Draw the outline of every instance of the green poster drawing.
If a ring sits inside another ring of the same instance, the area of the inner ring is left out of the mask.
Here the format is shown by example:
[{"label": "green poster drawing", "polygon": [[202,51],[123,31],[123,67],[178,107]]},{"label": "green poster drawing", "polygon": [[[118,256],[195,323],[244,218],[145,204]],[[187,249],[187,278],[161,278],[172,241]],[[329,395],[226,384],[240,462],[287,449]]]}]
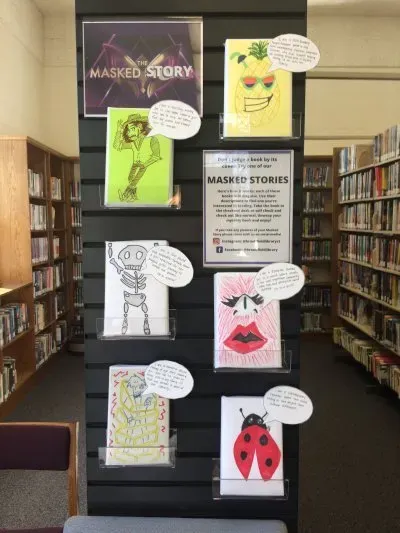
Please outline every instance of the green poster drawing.
[{"label": "green poster drawing", "polygon": [[108,108],[107,123],[106,183],[105,188],[105,205],[111,207],[164,206],[169,204],[172,196],[173,168],[173,140],[167,138],[162,135],[148,136],[151,129],[148,119],[149,110],[136,108]]}]

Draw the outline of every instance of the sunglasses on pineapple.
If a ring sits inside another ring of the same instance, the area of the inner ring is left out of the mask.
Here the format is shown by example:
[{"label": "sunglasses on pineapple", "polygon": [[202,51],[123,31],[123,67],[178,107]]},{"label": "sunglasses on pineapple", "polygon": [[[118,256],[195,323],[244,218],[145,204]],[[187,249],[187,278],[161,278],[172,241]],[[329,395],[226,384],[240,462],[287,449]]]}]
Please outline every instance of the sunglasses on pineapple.
[{"label": "sunglasses on pineapple", "polygon": [[243,76],[245,77],[241,77],[241,81],[244,87],[249,89],[253,88],[256,84],[259,84],[264,87],[270,90],[273,86],[275,81],[275,76],[258,77],[256,76]]}]

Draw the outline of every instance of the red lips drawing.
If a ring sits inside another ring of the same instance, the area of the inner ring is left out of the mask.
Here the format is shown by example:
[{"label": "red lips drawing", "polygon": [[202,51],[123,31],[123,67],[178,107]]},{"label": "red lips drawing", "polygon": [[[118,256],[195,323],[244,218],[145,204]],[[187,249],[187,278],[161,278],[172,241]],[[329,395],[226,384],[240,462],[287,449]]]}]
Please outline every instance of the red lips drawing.
[{"label": "red lips drawing", "polygon": [[246,326],[238,325],[224,342],[225,346],[234,351],[242,354],[246,354],[261,349],[266,344],[267,340],[260,332],[255,322],[253,322]]}]

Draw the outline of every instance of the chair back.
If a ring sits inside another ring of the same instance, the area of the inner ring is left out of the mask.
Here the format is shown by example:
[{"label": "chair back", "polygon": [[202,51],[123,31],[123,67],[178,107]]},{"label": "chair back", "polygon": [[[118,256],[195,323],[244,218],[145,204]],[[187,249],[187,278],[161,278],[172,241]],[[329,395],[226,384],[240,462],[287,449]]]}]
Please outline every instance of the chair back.
[{"label": "chair back", "polygon": [[78,515],[77,466],[77,447],[78,423],[18,423],[0,423],[0,469],[15,470],[35,470],[68,471],[69,512],[70,516]]}]

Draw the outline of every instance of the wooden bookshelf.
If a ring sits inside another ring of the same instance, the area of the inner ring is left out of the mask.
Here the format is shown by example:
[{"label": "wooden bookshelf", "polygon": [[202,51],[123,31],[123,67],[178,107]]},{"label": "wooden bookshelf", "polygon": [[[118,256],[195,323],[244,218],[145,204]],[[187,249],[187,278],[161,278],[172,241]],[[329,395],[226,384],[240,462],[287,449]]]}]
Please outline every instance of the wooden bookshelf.
[{"label": "wooden bookshelf", "polygon": [[[322,246],[332,240],[332,156],[310,156],[305,158],[303,179],[302,246],[302,263],[308,280],[304,289],[304,299],[310,300],[313,290],[316,297],[323,291],[330,292],[332,285],[330,269],[331,258],[318,256],[314,258],[309,252],[314,247]],[[303,301],[301,312],[302,320],[302,334],[308,336],[320,333],[325,334],[331,332],[330,306],[318,303],[305,306]],[[310,201],[306,202],[312,197],[313,193],[318,193],[323,201],[323,208],[318,210],[310,208]],[[326,179],[323,183],[313,180],[313,176],[317,176],[320,168],[327,169]],[[308,326],[311,329],[303,329]],[[320,229],[316,233],[315,229]]]},{"label": "wooden bookshelf", "polygon": [[[400,329],[396,327],[397,317],[400,322],[400,253],[395,252],[400,244],[400,221],[395,224],[400,198],[399,187],[391,186],[387,176],[381,181],[381,166],[387,172],[392,171],[395,177],[395,164],[400,163],[400,156],[388,158],[382,161],[363,165],[359,165],[357,169],[339,173],[340,155],[342,148],[335,148],[333,158],[333,242],[332,275],[334,282],[332,289],[332,321],[334,327],[344,328],[360,339],[371,339],[371,345],[381,353],[400,355],[399,342]],[[348,310],[340,307],[340,301],[344,298],[353,298],[353,307]],[[352,226],[344,225],[346,215],[351,217]],[[345,212],[353,207],[359,211]],[[400,356],[397,362],[391,364],[400,365]],[[343,188],[347,182],[347,188],[342,194]],[[364,214],[368,208],[368,219]],[[364,172],[364,182],[360,180]]]},{"label": "wooden bookshelf", "polygon": [[[14,289],[0,297],[0,305],[19,302],[27,303],[29,313],[29,328],[0,349],[0,372],[3,368],[2,363],[3,354],[15,358],[17,371],[17,385],[6,401],[0,404],[0,417],[4,416],[16,405],[36,374],[38,369],[63,347],[56,344],[56,332],[57,324],[61,319],[65,321],[65,332],[68,337],[72,316],[70,298],[72,291],[70,263],[72,248],[68,232],[70,205],[70,181],[72,163],[71,159],[27,137],[9,137],[1,136],[0,141],[0,229],[2,237],[0,241],[0,286]],[[43,332],[51,336],[51,352],[48,357],[42,360],[37,359],[37,341]],[[48,244],[48,253],[35,262],[32,257],[32,239],[45,238]],[[50,285],[38,294],[32,280],[35,272],[47,270],[49,274]],[[46,305],[44,328],[37,331],[35,324],[35,305]],[[38,193],[29,190],[29,175],[30,171],[42,176],[42,192]],[[61,287],[55,288],[54,268],[56,264],[63,265],[63,277]],[[41,208],[40,220],[36,219],[36,226],[32,230],[31,211],[31,205]],[[54,247],[59,241],[59,251]],[[59,299],[57,307],[57,294]],[[64,305],[60,306],[62,300]]]}]

